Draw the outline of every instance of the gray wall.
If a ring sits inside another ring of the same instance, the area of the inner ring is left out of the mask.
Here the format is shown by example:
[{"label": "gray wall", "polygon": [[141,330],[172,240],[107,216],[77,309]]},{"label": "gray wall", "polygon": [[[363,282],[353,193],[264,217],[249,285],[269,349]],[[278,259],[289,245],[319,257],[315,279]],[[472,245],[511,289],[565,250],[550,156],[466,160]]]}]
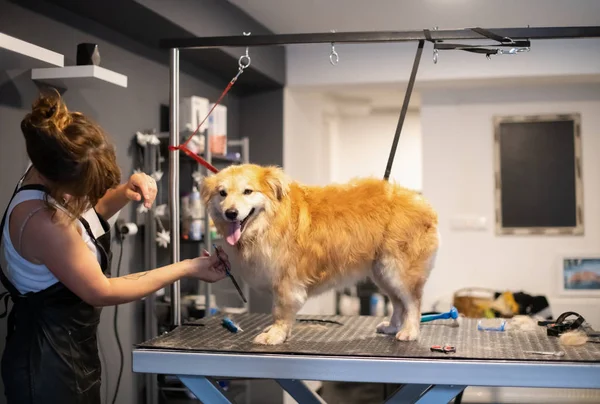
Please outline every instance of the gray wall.
[{"label": "gray wall", "polygon": [[[240,115],[240,130],[244,135],[250,137],[250,160],[255,163],[263,165],[277,165],[282,166],[283,162],[283,89],[280,89],[253,95],[246,96],[241,99]],[[265,133],[271,135],[265,137]]]},{"label": "gray wall", "polygon": [[[68,107],[88,114],[99,122],[110,134],[117,146],[119,162],[125,177],[132,173],[131,142],[135,131],[151,128],[159,128],[159,112],[161,104],[168,104],[168,69],[166,52],[160,54],[90,21],[82,22],[79,18],[61,10],[53,10],[61,17],[48,18],[51,10],[45,9],[42,15],[5,0],[0,0],[0,31],[66,55],[66,64],[74,64],[77,42],[94,42],[99,44],[103,66],[128,76],[128,89],[109,85],[96,89],[69,88],[64,94]],[[26,167],[27,161],[22,135],[19,128],[20,122],[38,93],[38,89],[30,78],[30,71],[0,72],[0,207],[4,210],[16,181]],[[141,403],[141,376],[131,373],[130,346],[142,339],[142,303],[133,303],[121,306],[119,310],[119,329],[125,353],[125,365],[118,403]],[[105,308],[100,329],[101,344],[104,352],[109,352],[107,363],[110,370],[104,384],[112,396],[116,380],[118,357],[112,329],[112,318],[113,308]],[[122,273],[135,272],[148,269],[143,267],[141,237],[125,241]],[[223,89],[211,86],[184,73],[181,78],[181,96],[200,95],[215,100]],[[229,95],[224,102],[230,110],[229,130],[232,137],[240,137],[239,115],[240,101],[235,97]],[[4,344],[6,322],[2,321],[0,325],[0,349]],[[133,220],[133,209],[126,209],[121,214],[125,219]],[[0,393],[0,403],[4,403],[4,396]],[[72,26],[85,26],[85,31]],[[74,21],[78,24],[69,24],[62,21]]]}]

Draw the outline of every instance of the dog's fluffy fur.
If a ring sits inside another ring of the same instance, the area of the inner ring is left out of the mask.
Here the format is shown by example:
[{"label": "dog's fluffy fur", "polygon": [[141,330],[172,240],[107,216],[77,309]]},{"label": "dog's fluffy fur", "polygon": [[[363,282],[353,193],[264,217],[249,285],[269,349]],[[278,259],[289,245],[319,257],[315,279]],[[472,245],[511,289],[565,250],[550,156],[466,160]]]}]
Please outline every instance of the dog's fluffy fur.
[{"label": "dog's fluffy fur", "polygon": [[246,164],[229,167],[202,180],[201,187],[202,198],[219,233],[235,246],[242,264],[242,277],[254,287],[267,287],[272,290],[274,299],[273,324],[254,339],[259,344],[282,344],[289,336],[297,314],[308,298],[332,288],[352,284],[369,276],[390,299],[394,308],[390,321],[381,323],[376,332],[395,335],[399,341],[416,340],[419,334],[421,301],[423,288],[433,266],[439,242],[437,215],[430,205],[418,193],[380,179],[359,179],[344,185],[308,186],[291,181],[280,168]]}]

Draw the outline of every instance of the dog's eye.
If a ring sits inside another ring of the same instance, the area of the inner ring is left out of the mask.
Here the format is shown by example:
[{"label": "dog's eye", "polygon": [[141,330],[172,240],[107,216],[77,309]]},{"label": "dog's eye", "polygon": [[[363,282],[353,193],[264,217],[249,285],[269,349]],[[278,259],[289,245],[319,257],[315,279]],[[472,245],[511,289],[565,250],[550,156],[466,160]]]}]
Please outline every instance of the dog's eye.
[{"label": "dog's eye", "polygon": [[219,193],[222,197],[226,197],[227,196],[227,192],[224,190],[220,190]]},{"label": "dog's eye", "polygon": [[253,191],[250,189],[245,189],[244,191],[244,195],[250,195]]}]

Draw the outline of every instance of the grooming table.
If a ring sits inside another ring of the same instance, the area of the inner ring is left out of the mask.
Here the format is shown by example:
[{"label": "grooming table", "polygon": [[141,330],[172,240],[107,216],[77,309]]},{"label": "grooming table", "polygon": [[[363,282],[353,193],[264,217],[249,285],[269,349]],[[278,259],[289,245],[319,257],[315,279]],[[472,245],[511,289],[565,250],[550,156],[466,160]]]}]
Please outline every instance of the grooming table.
[{"label": "grooming table", "polygon": [[[264,314],[244,314],[229,316],[244,330],[233,334],[221,325],[222,316],[216,316],[183,325],[168,333],[137,345],[133,352],[133,370],[137,372],[175,375],[204,403],[232,403],[213,379],[242,378],[274,379],[300,404],[325,402],[308,388],[301,380],[388,383],[403,384],[385,403],[448,403],[468,386],[489,386],[563,388],[600,388],[600,343],[589,343],[580,347],[561,347],[556,337],[547,337],[543,327],[530,331],[477,331],[477,320],[463,318],[457,328],[450,319],[421,324],[421,335],[418,341],[408,342],[396,341],[393,336],[377,334],[375,328],[382,318],[370,316],[347,317],[341,316],[298,316],[291,338],[282,345],[272,346],[254,345],[251,340],[271,323],[271,316]],[[446,344],[456,347],[456,353],[430,352],[430,346]],[[566,352],[563,357],[532,355],[523,351],[560,351]]]}]

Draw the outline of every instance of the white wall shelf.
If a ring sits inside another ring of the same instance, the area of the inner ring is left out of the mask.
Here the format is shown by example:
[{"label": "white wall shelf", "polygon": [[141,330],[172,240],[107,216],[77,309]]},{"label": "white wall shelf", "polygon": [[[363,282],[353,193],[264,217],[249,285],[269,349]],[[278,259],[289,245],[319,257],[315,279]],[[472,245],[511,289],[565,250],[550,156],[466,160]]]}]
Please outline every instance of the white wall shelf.
[{"label": "white wall shelf", "polygon": [[16,69],[26,69],[55,66],[60,67],[64,67],[64,56],[60,54],[30,43],[2,33],[0,33],[0,71]]},{"label": "white wall shelf", "polygon": [[93,87],[107,84],[111,84],[126,88],[128,79],[127,76],[115,72],[99,66],[91,65],[82,65],[80,66],[70,66],[55,68],[41,68],[32,70],[32,79],[53,86],[66,89],[71,86],[80,87]]}]

